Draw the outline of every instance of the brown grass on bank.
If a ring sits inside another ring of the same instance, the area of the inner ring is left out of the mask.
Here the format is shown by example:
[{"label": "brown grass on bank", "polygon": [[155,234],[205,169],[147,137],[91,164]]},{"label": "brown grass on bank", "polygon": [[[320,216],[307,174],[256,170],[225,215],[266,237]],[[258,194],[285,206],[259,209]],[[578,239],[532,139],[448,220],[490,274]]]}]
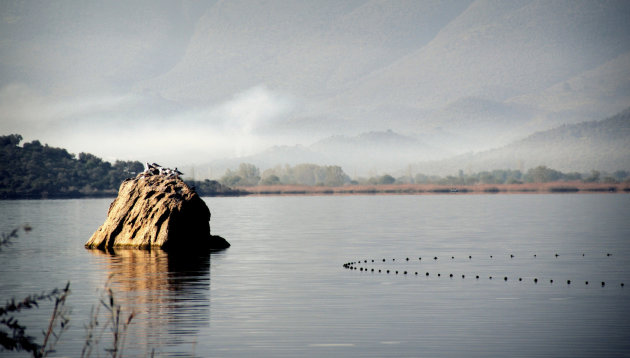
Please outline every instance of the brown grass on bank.
[{"label": "brown grass on bank", "polygon": [[373,194],[450,194],[473,193],[477,194],[490,193],[605,193],[630,193],[630,183],[609,184],[605,183],[586,183],[577,181],[569,182],[562,182],[507,184],[485,184],[463,185],[413,184],[367,185],[347,185],[338,187],[293,185],[274,185],[247,187],[236,187],[235,189],[241,190],[251,195],[350,195]]}]

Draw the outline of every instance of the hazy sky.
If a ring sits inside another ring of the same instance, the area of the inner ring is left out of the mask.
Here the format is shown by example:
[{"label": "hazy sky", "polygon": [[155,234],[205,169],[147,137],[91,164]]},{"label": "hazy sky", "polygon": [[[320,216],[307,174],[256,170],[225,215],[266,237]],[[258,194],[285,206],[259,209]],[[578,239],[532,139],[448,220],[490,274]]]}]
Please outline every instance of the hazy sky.
[{"label": "hazy sky", "polygon": [[[430,132],[436,128],[465,130],[473,136],[510,140],[542,128],[613,114],[630,105],[630,1],[369,1],[150,1],[123,2],[97,1],[0,2],[0,133],[21,133],[27,141],[38,139],[53,146],[64,147],[73,153],[90,152],[109,160],[130,159],[159,162],[173,166],[253,153],[275,144],[309,144],[333,134],[356,135],[366,131],[391,129],[412,136]],[[515,124],[497,133],[487,131],[508,118]]]}]

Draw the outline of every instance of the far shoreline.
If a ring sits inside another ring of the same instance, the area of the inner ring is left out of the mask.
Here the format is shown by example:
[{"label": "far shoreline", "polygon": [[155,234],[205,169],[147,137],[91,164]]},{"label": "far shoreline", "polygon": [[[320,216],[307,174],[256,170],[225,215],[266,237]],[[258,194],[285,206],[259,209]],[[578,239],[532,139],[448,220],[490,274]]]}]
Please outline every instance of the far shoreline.
[{"label": "far shoreline", "polygon": [[[331,196],[354,195],[443,195],[466,194],[565,194],[570,193],[593,194],[597,193],[602,194],[630,194],[630,182],[616,183],[586,183],[578,181],[558,181],[556,182],[512,184],[484,184],[462,185],[416,184],[347,185],[335,187],[331,186],[283,185],[236,186],[222,192],[199,192],[200,197],[232,197],[255,196]],[[98,199],[109,198],[113,199],[117,197],[117,191],[97,191],[90,193],[83,193],[75,192],[50,195],[46,193],[25,195],[15,194],[7,196],[0,196],[0,200],[51,200],[74,199]]]},{"label": "far shoreline", "polygon": [[429,184],[400,184],[378,185],[349,185],[337,187],[297,185],[277,185],[245,187],[241,186],[232,188],[248,196],[289,196],[312,195],[418,195],[441,194],[543,194],[582,193],[630,193],[630,183],[594,183],[572,182],[548,182],[544,183],[502,184],[447,185]]}]

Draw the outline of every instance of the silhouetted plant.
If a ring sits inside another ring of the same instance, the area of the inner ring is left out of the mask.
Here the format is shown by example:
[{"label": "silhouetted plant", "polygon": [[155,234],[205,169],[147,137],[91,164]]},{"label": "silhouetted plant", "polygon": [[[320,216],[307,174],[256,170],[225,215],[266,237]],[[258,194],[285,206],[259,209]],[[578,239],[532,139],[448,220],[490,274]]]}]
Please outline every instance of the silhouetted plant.
[{"label": "silhouetted plant", "polygon": [[18,238],[18,233],[20,229],[24,230],[25,232],[29,232],[32,228],[27,224],[26,224],[21,227],[15,228],[7,234],[8,233],[2,233],[0,236],[0,251],[2,251],[2,247],[5,246],[9,246],[12,244],[12,240]]},{"label": "silhouetted plant", "polygon": [[[92,308],[90,321],[86,327],[87,334],[85,343],[81,353],[81,357],[89,357],[95,348],[97,348],[104,333],[107,328],[111,331],[112,337],[112,347],[104,349],[113,358],[122,357],[126,336],[127,329],[135,316],[134,311],[127,315],[123,314],[122,307],[116,303],[115,295],[111,285],[113,275],[110,275],[101,294],[100,304]],[[107,312],[101,317],[100,307],[104,307]],[[101,325],[101,318],[105,318],[105,323]]]},{"label": "silhouetted plant", "polygon": [[[45,357],[51,353],[55,352],[54,348],[60,339],[62,334],[69,328],[70,318],[70,310],[65,304],[70,291],[70,282],[62,289],[56,288],[48,292],[30,295],[18,301],[14,298],[9,299],[4,306],[0,306],[0,348],[11,351],[22,351],[29,352],[35,358]],[[86,326],[87,336],[80,357],[90,357],[93,349],[98,347],[99,342],[105,330],[109,328],[112,335],[112,346],[104,350],[113,358],[122,357],[123,350],[125,343],[127,330],[136,313],[124,314],[122,308],[116,301],[114,291],[111,287],[112,275],[110,275],[101,294],[99,304],[92,308],[90,321]],[[54,308],[46,330],[42,331],[43,335],[43,341],[40,345],[33,336],[27,335],[27,327],[19,322],[16,316],[22,311],[34,308],[39,308],[39,303],[45,300],[54,302]],[[13,239],[18,238],[20,229],[28,232],[32,230],[28,224],[10,231],[8,234],[4,233],[0,234],[0,249],[11,244]],[[101,325],[100,308],[105,307],[105,323]],[[153,350],[151,356],[155,355]]]},{"label": "silhouetted plant", "polygon": [[[57,288],[47,293],[36,294],[27,296],[20,301],[16,301],[13,297],[4,306],[0,307],[0,340],[0,344],[5,350],[20,351],[25,351],[30,353],[35,357],[44,357],[49,353],[54,352],[54,347],[63,332],[67,330],[69,322],[69,311],[65,305],[66,299],[70,292],[70,282],[62,289]],[[47,330],[43,332],[44,338],[42,345],[37,343],[34,337],[27,335],[26,331],[27,327],[21,324],[15,315],[21,311],[39,307],[39,302],[44,300],[55,301],[54,309]],[[3,328],[7,328],[6,332]]]},{"label": "silhouetted plant", "polygon": [[[65,305],[67,296],[70,294],[70,283],[69,281],[63,289],[56,288],[51,291],[27,296],[18,302],[14,297],[7,301],[5,305],[0,307],[0,346],[4,349],[12,351],[25,351],[30,353],[35,357],[44,357],[48,354],[54,352],[54,347],[63,333],[68,329],[70,311]],[[27,327],[20,323],[16,316],[22,311],[39,307],[39,303],[44,300],[55,301],[53,312],[46,330],[42,332],[44,336],[42,344],[38,344],[34,338],[26,333]],[[21,229],[28,233],[32,228],[27,224],[14,229],[7,234],[2,232],[0,242],[0,251],[3,246],[9,246],[13,240],[19,237],[18,233]]]}]

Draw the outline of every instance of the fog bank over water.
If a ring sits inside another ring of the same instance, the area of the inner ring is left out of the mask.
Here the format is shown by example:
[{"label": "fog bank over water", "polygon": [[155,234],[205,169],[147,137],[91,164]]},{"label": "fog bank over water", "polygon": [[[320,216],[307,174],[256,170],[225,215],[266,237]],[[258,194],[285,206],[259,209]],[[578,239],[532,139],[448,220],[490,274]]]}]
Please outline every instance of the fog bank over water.
[{"label": "fog bank over water", "polygon": [[[27,141],[35,139],[76,153],[89,152],[107,159],[155,161],[168,166],[198,166],[200,171],[219,171],[222,164],[265,156],[269,166],[296,161],[343,165],[348,173],[403,169],[415,165],[511,145],[534,133],[569,124],[606,119],[630,106],[630,4],[626,1],[530,1],[494,2],[482,0],[449,2],[427,1],[406,3],[363,0],[259,3],[238,0],[226,2],[212,1],[135,1],[130,3],[53,1],[44,3],[1,2],[0,11],[0,133],[21,133]],[[620,138],[621,169],[626,169],[630,146]],[[504,166],[504,157],[496,161],[485,161],[487,166]]]}]

